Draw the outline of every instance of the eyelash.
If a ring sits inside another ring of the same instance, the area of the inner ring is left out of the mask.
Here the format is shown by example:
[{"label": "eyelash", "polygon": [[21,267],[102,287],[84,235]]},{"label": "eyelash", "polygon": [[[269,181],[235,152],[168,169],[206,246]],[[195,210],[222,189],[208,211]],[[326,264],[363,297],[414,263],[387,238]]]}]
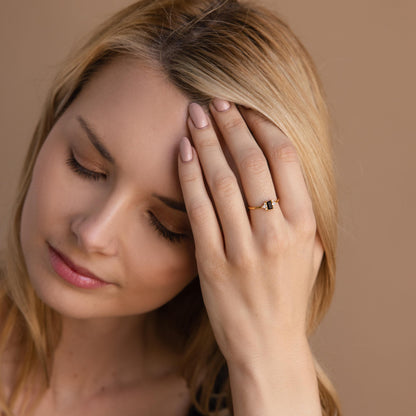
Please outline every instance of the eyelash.
[{"label": "eyelash", "polygon": [[82,177],[96,181],[107,178],[107,175],[102,173],[95,172],[85,168],[85,167],[78,163],[78,162],[75,158],[73,153],[72,150],[70,153],[70,157],[66,160],[66,164],[76,173],[80,175]]},{"label": "eyelash", "polygon": [[[66,160],[66,164],[76,173],[80,176],[84,178],[96,181],[107,178],[106,174],[95,172],[87,169],[83,166],[76,160],[72,151],[71,150],[69,158]],[[155,215],[148,210],[150,224],[154,227],[158,234],[166,240],[173,243],[178,243],[182,241],[186,236],[185,234],[181,234],[172,232],[162,225],[158,219],[154,216]]]},{"label": "eyelash", "polygon": [[186,236],[185,234],[173,233],[175,232],[170,231],[160,223],[158,219],[154,216],[154,214],[149,211],[148,210],[150,224],[154,227],[157,232],[165,239],[173,243],[178,243],[182,241]]}]

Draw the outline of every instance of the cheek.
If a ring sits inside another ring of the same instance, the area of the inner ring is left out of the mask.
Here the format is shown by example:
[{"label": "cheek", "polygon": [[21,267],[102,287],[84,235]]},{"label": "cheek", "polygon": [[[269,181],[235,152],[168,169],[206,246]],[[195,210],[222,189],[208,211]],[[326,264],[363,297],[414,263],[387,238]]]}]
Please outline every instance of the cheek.
[{"label": "cheek", "polygon": [[182,244],[177,246],[166,243],[161,238],[160,241],[149,242],[143,250],[138,250],[143,254],[135,258],[143,261],[136,261],[135,270],[142,270],[146,271],[143,275],[136,273],[130,275],[135,276],[134,281],[135,285],[141,286],[143,285],[147,286],[153,290],[159,291],[176,292],[175,294],[188,284],[197,274],[197,269],[194,252],[194,247],[191,242]]},{"label": "cheek", "polygon": [[160,239],[156,240],[151,239],[151,242],[148,242],[136,250],[136,256],[130,258],[129,266],[125,276],[128,278],[124,281],[122,295],[118,298],[118,303],[123,310],[135,313],[141,313],[157,309],[168,302],[181,292],[193,279],[197,274],[197,269],[194,255],[193,244],[184,245],[188,250],[183,247],[173,248],[167,243]]},{"label": "cheek", "polygon": [[26,236],[26,231],[33,230],[36,228],[41,229],[54,222],[54,218],[58,215],[67,204],[65,197],[64,186],[63,169],[59,164],[60,160],[55,157],[48,157],[49,153],[47,147],[45,151],[41,150],[34,167],[32,178],[24,203],[22,215],[22,225],[21,229],[22,237]]},{"label": "cheek", "polygon": [[75,194],[76,189],[76,185],[71,177],[65,162],[64,154],[65,150],[59,140],[53,137],[49,137],[43,145],[39,153],[33,170],[31,182],[27,193],[23,207],[20,233],[23,250],[36,249],[38,243],[42,244],[47,239],[51,237],[52,233],[59,235],[64,235],[65,231],[63,228],[67,222],[67,218],[76,200],[71,196]]}]

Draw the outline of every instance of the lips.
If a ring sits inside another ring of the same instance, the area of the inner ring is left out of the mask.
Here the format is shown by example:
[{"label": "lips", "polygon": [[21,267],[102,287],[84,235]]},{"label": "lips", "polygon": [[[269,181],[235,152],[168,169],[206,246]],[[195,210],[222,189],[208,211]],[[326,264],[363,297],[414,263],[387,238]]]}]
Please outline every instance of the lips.
[{"label": "lips", "polygon": [[109,284],[91,272],[87,269],[77,265],[74,263],[66,256],[48,244],[50,255],[51,264],[57,274],[69,283],[82,288],[96,288]]}]

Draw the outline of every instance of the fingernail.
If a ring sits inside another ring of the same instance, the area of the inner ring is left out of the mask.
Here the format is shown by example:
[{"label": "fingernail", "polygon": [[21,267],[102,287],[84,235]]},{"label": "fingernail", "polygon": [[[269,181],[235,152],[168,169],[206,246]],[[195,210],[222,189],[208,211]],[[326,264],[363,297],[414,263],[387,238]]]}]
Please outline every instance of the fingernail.
[{"label": "fingernail", "polygon": [[208,120],[206,115],[203,109],[199,104],[195,103],[191,103],[189,106],[189,112],[192,120],[196,128],[203,128],[207,126],[208,124]]},{"label": "fingernail", "polygon": [[216,98],[214,98],[213,101],[214,106],[217,111],[222,112],[228,110],[230,107],[230,103],[227,101],[222,99]]},{"label": "fingernail", "polygon": [[192,160],[192,147],[188,138],[184,136],[181,140],[180,145],[180,156],[182,161],[184,162],[188,162]]}]

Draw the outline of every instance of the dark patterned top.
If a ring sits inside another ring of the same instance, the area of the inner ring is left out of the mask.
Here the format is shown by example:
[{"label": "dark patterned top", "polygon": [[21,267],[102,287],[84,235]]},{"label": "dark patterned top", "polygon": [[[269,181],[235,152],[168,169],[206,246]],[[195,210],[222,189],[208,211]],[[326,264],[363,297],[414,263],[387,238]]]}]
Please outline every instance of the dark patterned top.
[{"label": "dark patterned top", "polygon": [[[219,393],[222,385],[223,385],[224,381],[228,378],[228,370],[226,366],[224,366],[218,374],[214,388],[214,393]],[[196,406],[192,406],[187,416],[204,416],[194,407]],[[211,411],[214,411],[216,407],[216,399],[212,398],[210,400],[210,404],[209,406]],[[225,404],[223,401],[220,408],[223,409],[225,408]]]},{"label": "dark patterned top", "polygon": [[192,406],[189,413],[188,412],[188,416],[204,416],[196,410],[194,406]]}]

